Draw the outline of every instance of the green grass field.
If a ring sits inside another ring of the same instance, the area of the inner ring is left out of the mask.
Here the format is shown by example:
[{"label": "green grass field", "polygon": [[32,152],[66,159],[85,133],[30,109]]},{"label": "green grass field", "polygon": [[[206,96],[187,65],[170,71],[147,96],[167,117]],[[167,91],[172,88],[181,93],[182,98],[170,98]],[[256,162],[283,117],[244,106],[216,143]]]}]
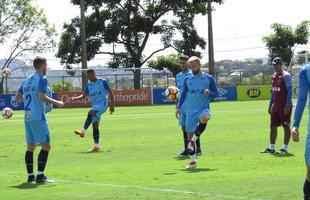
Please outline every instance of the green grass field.
[{"label": "green grass field", "polygon": [[[267,114],[268,101],[254,101],[252,102],[236,102],[216,103],[212,104],[212,118],[202,139],[203,156],[198,158],[198,168],[193,171],[184,171],[184,166],[188,163],[188,159],[181,160],[176,158],[177,154],[182,150],[182,137],[180,129],[174,116],[174,106],[124,107],[117,108],[113,116],[105,115],[101,123],[101,142],[104,152],[95,154],[84,153],[92,146],[92,132],[90,128],[84,140],[73,135],[72,130],[82,127],[87,109],[56,109],[47,115],[51,132],[52,148],[46,170],[46,174],[58,182],[51,184],[40,185],[23,183],[26,179],[26,172],[24,164],[25,139],[22,112],[16,112],[11,120],[0,119],[0,200],[39,199],[60,199],[64,200],[95,199],[132,199],[137,200],[156,199],[194,199],[227,200],[231,199],[292,200],[302,199],[302,188],[305,172],[304,155],[304,146],[307,115],[304,114],[301,130],[301,143],[291,143],[289,150],[291,154],[285,157],[261,154],[259,152],[267,147],[269,138],[269,118]],[[283,140],[283,133],[280,129],[277,148],[281,147]]]}]

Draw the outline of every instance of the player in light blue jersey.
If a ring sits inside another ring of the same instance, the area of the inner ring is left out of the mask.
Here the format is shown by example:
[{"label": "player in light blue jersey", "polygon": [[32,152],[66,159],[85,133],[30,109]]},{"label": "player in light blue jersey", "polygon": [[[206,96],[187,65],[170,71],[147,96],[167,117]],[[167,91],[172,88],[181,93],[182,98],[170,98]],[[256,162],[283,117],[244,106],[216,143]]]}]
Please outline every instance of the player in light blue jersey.
[{"label": "player in light blue jersey", "polygon": [[[47,161],[50,148],[50,134],[47,121],[45,116],[46,108],[46,103],[50,104],[54,104],[59,107],[63,107],[63,102],[55,100],[47,96],[47,79],[45,76],[47,68],[47,63],[45,58],[41,57],[36,57],[33,62],[33,65],[36,71],[36,72],[29,76],[23,82],[18,91],[16,95],[16,100],[20,101],[24,101],[24,109],[25,117],[24,117],[26,133],[27,149],[25,156],[25,161],[28,174],[28,182],[36,181],[37,183],[48,182],[54,182],[48,179],[44,176],[44,172]],[[41,150],[38,156],[38,170],[36,179],[33,172],[33,153],[35,149],[37,144],[41,144]]]},{"label": "player in light blue jersey", "polygon": [[[299,75],[298,96],[295,112],[292,132],[292,136],[294,141],[297,142],[299,141],[299,128],[303,112],[306,105],[308,94],[309,96],[310,86],[310,64],[305,64],[307,65],[303,66],[301,70]],[[304,199],[306,200],[310,200],[310,115],[309,115],[307,135],[306,143],[305,148],[305,160],[307,168],[307,172],[306,179],[304,183],[304,187],[303,189],[304,195]]]},{"label": "player in light blue jersey", "polygon": [[184,82],[183,90],[178,106],[178,112],[186,100],[187,98],[187,109],[186,116],[187,114],[186,123],[186,130],[188,133],[188,149],[191,160],[190,164],[185,168],[190,169],[194,169],[196,166],[196,152],[197,148],[196,143],[197,140],[204,131],[211,116],[210,111],[210,105],[211,97],[215,97],[218,96],[218,92],[214,78],[210,75],[202,72],[201,67],[200,59],[195,56],[189,59],[189,63],[193,74],[193,76],[186,78]]},{"label": "player in light blue jersey", "polygon": [[[177,74],[176,77],[176,86],[179,90],[182,95],[183,86],[185,79],[193,75],[192,74],[192,73],[190,69],[189,70],[189,65],[187,62],[189,58],[189,57],[185,55],[181,55],[180,58],[180,67],[182,71]],[[184,145],[184,149],[183,152],[181,152],[179,156],[187,156],[188,154],[187,145],[188,141],[187,143],[186,121],[186,115],[187,101],[186,99],[179,111],[177,110],[176,117],[178,118],[179,124],[182,128]],[[197,155],[201,155],[200,140],[199,138],[196,143],[197,145]]]},{"label": "player in light blue jersey", "polygon": [[102,114],[106,112],[108,105],[108,101],[107,97],[109,94],[110,100],[110,114],[114,113],[114,98],[113,93],[106,79],[98,79],[94,70],[90,68],[87,72],[87,76],[89,81],[85,87],[83,94],[79,96],[72,99],[73,100],[79,100],[89,96],[91,100],[92,104],[92,108],[88,113],[86,121],[85,121],[83,129],[74,131],[78,135],[83,138],[87,130],[91,123],[93,127],[93,132],[94,146],[88,152],[100,152],[99,139],[99,125]]}]

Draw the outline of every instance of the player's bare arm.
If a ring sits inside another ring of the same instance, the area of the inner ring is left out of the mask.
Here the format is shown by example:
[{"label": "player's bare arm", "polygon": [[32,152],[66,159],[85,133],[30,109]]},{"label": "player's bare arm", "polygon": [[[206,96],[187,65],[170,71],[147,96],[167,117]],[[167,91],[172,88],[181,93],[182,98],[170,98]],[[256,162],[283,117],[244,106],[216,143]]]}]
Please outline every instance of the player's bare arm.
[{"label": "player's bare arm", "polygon": [[75,100],[79,100],[83,99],[87,97],[87,95],[83,94],[81,95],[76,97],[72,97],[73,102]]},{"label": "player's bare arm", "polygon": [[299,131],[297,127],[293,127],[292,132],[292,137],[294,142],[299,142]]},{"label": "player's bare arm", "polygon": [[23,100],[23,96],[19,91],[17,92],[15,97],[16,101],[22,102]]},{"label": "player's bare arm", "polygon": [[63,101],[59,101],[51,98],[47,96],[46,95],[45,93],[41,92],[39,92],[39,97],[40,101],[41,101],[52,104],[57,105],[59,107],[63,107],[64,105]]},{"label": "player's bare arm", "polygon": [[112,91],[109,92],[110,106],[110,114],[113,114],[115,110],[114,103],[114,96]]}]

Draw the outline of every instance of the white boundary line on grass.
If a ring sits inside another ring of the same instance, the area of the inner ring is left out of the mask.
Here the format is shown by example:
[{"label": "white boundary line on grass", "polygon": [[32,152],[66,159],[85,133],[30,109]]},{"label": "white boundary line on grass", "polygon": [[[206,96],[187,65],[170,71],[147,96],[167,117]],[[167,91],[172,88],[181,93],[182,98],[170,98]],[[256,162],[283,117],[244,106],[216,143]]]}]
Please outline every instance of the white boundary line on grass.
[{"label": "white boundary line on grass", "polygon": [[[174,116],[174,113],[172,112],[169,112],[165,113],[149,113],[141,114],[137,113],[133,114],[128,114],[114,115],[108,118],[110,119],[126,117],[130,117],[139,118],[147,116],[156,116],[169,115]],[[266,109],[248,109],[246,110],[225,110],[215,111],[218,113],[232,112],[234,111],[249,112],[265,110]],[[0,124],[1,122],[5,123],[10,122],[24,121],[24,119],[23,118],[19,119],[16,119],[12,118],[14,119],[4,120],[0,120]],[[57,117],[47,117],[47,120],[56,120],[60,119],[63,120],[64,118],[69,116],[59,116]],[[83,119],[86,117],[84,116],[73,116],[75,117],[70,117],[70,119]],[[23,115],[22,115],[18,115],[16,116],[23,117]]]},{"label": "white boundary line on grass", "polygon": [[[232,195],[226,195],[214,193],[197,192],[175,189],[162,188],[154,187],[133,186],[106,183],[96,182],[80,181],[72,180],[58,179],[54,179],[59,182],[60,182],[84,185],[90,185],[108,187],[115,188],[134,189],[148,191],[155,191],[163,193],[174,193],[179,194],[194,195],[204,197],[213,197],[229,199],[236,200],[265,200],[267,199],[244,197]],[[7,174],[1,174],[1,176],[12,177],[21,178],[20,176]]]}]

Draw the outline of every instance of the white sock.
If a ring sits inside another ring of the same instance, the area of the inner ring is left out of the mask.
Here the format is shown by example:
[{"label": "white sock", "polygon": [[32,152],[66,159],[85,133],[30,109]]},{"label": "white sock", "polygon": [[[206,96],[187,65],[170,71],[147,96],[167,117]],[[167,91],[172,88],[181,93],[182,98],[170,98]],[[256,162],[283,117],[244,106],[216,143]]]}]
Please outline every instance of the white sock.
[{"label": "white sock", "polygon": [[191,162],[196,162],[196,153],[195,155],[191,155],[189,156],[191,160]]},{"label": "white sock", "polygon": [[35,174],[31,173],[29,174],[27,175],[29,176],[33,176]]},{"label": "white sock", "polygon": [[86,133],[87,130],[84,128],[82,130],[83,133]]},{"label": "white sock", "polygon": [[100,145],[95,143],[94,145],[99,148],[100,146]]},{"label": "white sock", "polygon": [[198,138],[195,134],[192,138],[192,141],[196,142],[199,137]]},{"label": "white sock", "polygon": [[275,148],[275,144],[270,144],[269,147],[270,150],[274,150]]},{"label": "white sock", "polygon": [[37,175],[43,175],[45,173],[41,171],[39,171],[38,170]]},{"label": "white sock", "polygon": [[284,144],[283,143],[282,149],[288,150],[286,149],[288,149],[288,145]]}]

